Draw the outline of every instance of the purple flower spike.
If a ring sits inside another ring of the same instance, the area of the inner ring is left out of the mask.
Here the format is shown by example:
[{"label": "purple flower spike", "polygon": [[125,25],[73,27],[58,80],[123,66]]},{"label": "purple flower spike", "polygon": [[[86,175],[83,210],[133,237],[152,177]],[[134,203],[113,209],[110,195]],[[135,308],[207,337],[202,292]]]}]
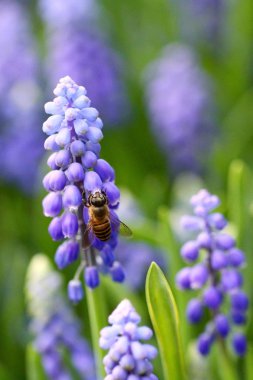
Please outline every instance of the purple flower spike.
[{"label": "purple flower spike", "polygon": [[153,373],[153,365],[149,362],[156,357],[157,353],[156,348],[148,344],[141,343],[140,340],[149,340],[152,335],[152,330],[147,327],[137,327],[140,321],[140,317],[128,300],[123,300],[117,307],[108,319],[111,326],[103,328],[100,333],[100,338],[99,343],[101,348],[109,351],[103,361],[107,375],[106,379],[141,379],[158,379]]},{"label": "purple flower spike", "polygon": [[[63,280],[59,273],[53,270],[47,257],[43,255],[36,255],[29,265],[28,272],[29,274],[26,287],[28,306],[31,320],[30,327],[31,336],[33,336],[33,345],[39,356],[45,372],[45,377],[50,380],[70,380],[74,377],[67,370],[71,367],[80,379],[92,380],[96,379],[94,358],[88,342],[82,337],[82,333],[80,328],[81,324],[74,314],[73,311],[66,299],[62,294],[62,288]],[[74,303],[78,302],[83,295],[81,283],[76,280],[70,281],[68,289],[70,298]],[[68,358],[68,363],[66,363],[66,354]]]},{"label": "purple flower spike", "polygon": [[146,95],[146,99],[148,106],[152,129],[155,137],[166,155],[168,161],[174,173],[187,171],[196,172],[200,171],[203,167],[203,163],[200,159],[202,155],[208,155],[210,144],[211,131],[213,122],[210,118],[211,98],[208,78],[199,65],[195,53],[187,46],[176,44],[172,44],[165,47],[159,58],[148,67],[145,77]]},{"label": "purple flower spike", "polygon": [[[241,289],[243,283],[243,279],[242,275],[238,269],[245,263],[245,258],[243,252],[234,246],[236,243],[234,238],[223,231],[227,222],[223,215],[212,211],[221,203],[217,196],[209,194],[207,190],[203,189],[191,198],[191,204],[193,208],[194,216],[185,216],[183,220],[194,220],[194,224],[199,228],[192,229],[192,223],[185,223],[185,228],[191,231],[196,231],[198,235],[195,240],[187,241],[181,249],[181,255],[185,261],[191,263],[199,260],[194,266],[184,268],[179,271],[176,277],[176,283],[179,289],[184,290],[199,290],[198,298],[193,299],[188,303],[186,315],[190,323],[198,323],[201,319],[204,309],[208,309],[211,318],[211,322],[207,324],[205,332],[199,336],[197,345],[199,352],[203,355],[208,355],[212,344],[218,335],[222,339],[226,339],[232,330],[234,324],[239,326],[245,324],[246,320],[246,313],[249,306],[249,300],[247,296]],[[240,356],[245,354],[246,350],[246,338],[239,333],[232,338],[232,343],[235,353]],[[230,302],[230,311],[227,317],[225,309]]]},{"label": "purple flower spike", "polygon": [[[43,186],[50,193],[43,199],[43,206],[44,214],[54,218],[51,222],[48,229],[53,240],[70,239],[63,242],[58,248],[55,255],[55,261],[60,270],[77,260],[80,251],[84,254],[80,255],[81,261],[73,281],[69,286],[69,296],[73,302],[78,302],[81,298],[81,290],[76,287],[80,276],[84,274],[86,285],[91,288],[99,286],[99,272],[110,275],[114,282],[122,282],[125,277],[123,269],[120,263],[115,261],[114,250],[117,246],[119,229],[119,219],[113,210],[119,206],[120,192],[114,182],[115,176],[114,170],[109,163],[99,157],[101,147],[99,142],[103,136],[102,131],[103,124],[96,109],[92,107],[85,88],[76,84],[68,75],[60,80],[54,91],[55,97],[52,102],[46,103],[45,110],[50,116],[44,124],[43,129],[49,136],[46,140],[45,145],[46,149],[53,151],[48,160],[48,165],[51,170],[43,179]],[[113,223],[110,218],[106,226],[107,240],[102,239],[102,235],[96,231],[91,221],[93,217],[94,209],[98,207],[95,199],[100,199],[102,209],[107,214],[113,216]]]}]

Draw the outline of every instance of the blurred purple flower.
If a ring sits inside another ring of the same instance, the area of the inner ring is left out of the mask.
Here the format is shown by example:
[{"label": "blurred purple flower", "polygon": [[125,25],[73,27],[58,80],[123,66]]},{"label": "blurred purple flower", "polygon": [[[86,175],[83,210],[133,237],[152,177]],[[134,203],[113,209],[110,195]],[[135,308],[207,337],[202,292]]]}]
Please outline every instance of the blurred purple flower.
[{"label": "blurred purple flower", "polygon": [[[31,192],[34,188],[38,164],[43,151],[41,146],[42,140],[42,134],[39,127],[39,122],[37,114],[37,101],[39,96],[38,73],[38,58],[35,52],[32,36],[29,26],[29,21],[25,12],[21,5],[14,1],[1,1],[0,6],[1,19],[0,28],[0,69],[1,74],[0,89],[0,98],[1,102],[0,111],[1,124],[0,139],[0,149],[1,175],[4,179],[12,182],[20,186],[26,191]],[[29,96],[25,95],[29,92]]]},{"label": "blurred purple flower", "polygon": [[146,274],[149,267],[152,261],[156,262],[159,266],[165,269],[166,267],[166,262],[164,252],[157,248],[151,246],[146,243],[142,242],[127,242],[121,240],[118,245],[115,251],[115,256],[119,258],[124,268],[126,278],[125,281],[128,286],[133,290],[137,290],[141,289],[145,282]]},{"label": "blurred purple flower", "polygon": [[206,161],[211,143],[210,139],[211,135],[210,100],[210,95],[207,77],[202,71],[193,52],[188,46],[174,44],[166,47],[160,57],[148,67],[145,77],[146,89],[146,96],[152,127],[155,137],[163,149],[174,173],[185,171],[199,172],[202,169],[204,161]]},{"label": "blurred purple flower", "polygon": [[[204,309],[208,310],[210,314],[210,321],[206,327],[205,332],[200,335],[198,339],[198,350],[203,355],[208,355],[215,339],[225,339],[228,335],[233,325],[241,325],[245,323],[246,319],[246,312],[248,308],[249,302],[247,295],[242,291],[243,279],[239,269],[245,264],[245,258],[243,252],[236,247],[234,238],[228,234],[222,232],[226,226],[227,222],[223,215],[212,211],[219,206],[220,202],[218,197],[209,193],[203,189],[191,198],[191,205],[193,209],[194,216],[185,216],[182,221],[186,229],[197,233],[196,239],[186,242],[181,249],[181,256],[185,261],[193,266],[184,268],[179,271],[176,277],[177,286],[182,290],[202,290],[198,297],[191,300],[188,304],[186,313],[188,321],[194,324],[200,321],[204,313]],[[234,334],[232,339],[235,352],[238,356],[244,355],[246,351],[246,337],[242,334]],[[224,307],[228,299],[230,306],[229,315],[225,315]]]},{"label": "blurred purple flower", "polygon": [[37,351],[41,356],[43,366],[48,378],[53,380],[72,379],[70,372],[66,366],[62,351],[69,356],[69,362],[79,375],[80,379],[89,380],[95,380],[95,374],[94,359],[88,343],[81,335],[80,323],[65,300],[61,293],[62,287],[62,278],[57,272],[52,270],[49,260],[45,255],[36,255],[32,260],[29,266],[27,275],[26,292],[29,312],[31,317],[31,322],[30,326],[34,339],[33,343]]},{"label": "blurred purple flower", "polygon": [[[123,82],[123,64],[119,57],[108,45],[104,38],[95,16],[97,12],[95,2],[85,1],[75,0],[74,4],[69,0],[62,2],[57,1],[56,7],[51,0],[41,0],[41,5],[44,11],[43,16],[46,24],[47,40],[47,49],[48,53],[46,63],[47,76],[49,80],[50,89],[59,78],[68,75],[72,77],[76,82],[83,83],[87,89],[95,107],[99,109],[102,117],[107,125],[123,122],[128,112],[129,106],[126,94],[126,89]],[[60,9],[58,9],[58,3],[60,3]],[[79,8],[79,12],[73,10]]]}]

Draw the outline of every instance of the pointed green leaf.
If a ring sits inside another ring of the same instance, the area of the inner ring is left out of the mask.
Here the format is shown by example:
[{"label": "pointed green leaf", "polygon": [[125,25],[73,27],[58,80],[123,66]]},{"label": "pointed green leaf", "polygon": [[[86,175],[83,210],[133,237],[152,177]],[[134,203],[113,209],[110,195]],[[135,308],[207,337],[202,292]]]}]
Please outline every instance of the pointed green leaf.
[{"label": "pointed green leaf", "polygon": [[155,331],[162,363],[164,375],[164,380],[185,380],[185,366],[181,342],[179,326],[179,320],[177,308],[171,289],[164,275],[158,265],[153,262],[150,267],[147,275],[146,284],[146,296],[147,304],[151,320]]},{"label": "pointed green leaf", "polygon": [[95,354],[97,376],[97,380],[101,380],[105,377],[105,373],[102,360],[103,360],[104,352],[99,346],[99,342],[100,330],[107,325],[107,312],[103,293],[103,289],[100,285],[97,289],[91,289],[87,287],[86,288],[87,304],[89,316],[91,332],[93,348],[94,356]]}]

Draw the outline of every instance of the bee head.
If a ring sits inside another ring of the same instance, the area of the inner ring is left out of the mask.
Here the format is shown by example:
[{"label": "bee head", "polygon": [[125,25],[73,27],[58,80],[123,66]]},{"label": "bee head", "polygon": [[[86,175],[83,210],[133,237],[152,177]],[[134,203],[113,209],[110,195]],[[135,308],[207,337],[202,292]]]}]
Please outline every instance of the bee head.
[{"label": "bee head", "polygon": [[89,201],[90,205],[94,206],[95,207],[101,207],[107,204],[107,198],[105,192],[101,191],[97,191],[89,195]]}]

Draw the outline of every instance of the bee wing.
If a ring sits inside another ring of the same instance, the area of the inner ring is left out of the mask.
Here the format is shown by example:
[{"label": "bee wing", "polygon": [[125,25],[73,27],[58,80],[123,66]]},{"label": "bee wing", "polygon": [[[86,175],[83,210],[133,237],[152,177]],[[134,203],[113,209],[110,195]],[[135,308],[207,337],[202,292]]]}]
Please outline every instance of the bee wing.
[{"label": "bee wing", "polygon": [[132,232],[130,228],[125,224],[121,221],[120,220],[116,214],[114,212],[110,211],[110,220],[111,224],[120,234],[121,235],[125,237],[129,237],[132,236]]},{"label": "bee wing", "polygon": [[92,245],[95,239],[95,236],[93,232],[91,223],[90,222],[87,224],[86,231],[85,229],[83,240],[84,238],[84,248],[87,249]]}]

